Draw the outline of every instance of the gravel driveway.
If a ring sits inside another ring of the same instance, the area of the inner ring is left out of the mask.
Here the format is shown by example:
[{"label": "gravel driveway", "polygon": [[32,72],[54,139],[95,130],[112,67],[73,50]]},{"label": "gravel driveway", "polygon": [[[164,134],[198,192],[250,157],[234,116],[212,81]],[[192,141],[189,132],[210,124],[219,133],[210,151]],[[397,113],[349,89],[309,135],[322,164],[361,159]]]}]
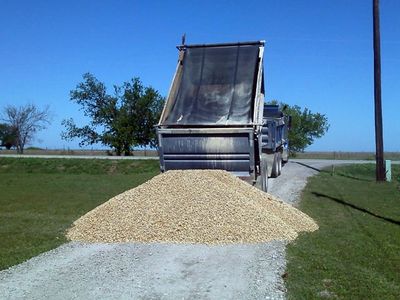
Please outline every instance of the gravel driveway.
[{"label": "gravel driveway", "polygon": [[[281,242],[271,242],[263,244],[215,246],[176,244],[142,244],[138,243],[122,244],[94,244],[68,243],[54,250],[44,253],[21,264],[0,272],[0,299],[126,299],[285,299],[285,290],[282,278],[285,268],[285,244]],[[270,181],[269,188],[270,193],[279,197],[292,204],[296,202],[301,191],[305,186],[307,178],[317,173],[317,169],[334,164],[344,163],[342,161],[302,160],[298,162],[291,161],[284,166],[281,176]],[[355,161],[344,161],[350,163]]]}]

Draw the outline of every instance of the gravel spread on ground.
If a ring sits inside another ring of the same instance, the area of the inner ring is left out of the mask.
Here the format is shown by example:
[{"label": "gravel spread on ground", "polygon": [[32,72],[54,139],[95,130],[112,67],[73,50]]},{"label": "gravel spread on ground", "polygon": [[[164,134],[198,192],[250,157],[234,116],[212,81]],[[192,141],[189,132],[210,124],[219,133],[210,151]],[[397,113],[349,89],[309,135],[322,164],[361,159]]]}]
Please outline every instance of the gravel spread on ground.
[{"label": "gravel spread on ground", "polygon": [[299,232],[317,230],[318,226],[310,217],[293,207],[241,180],[228,172],[220,170],[174,170],[159,175],[139,186],[118,195],[76,220],[66,234],[68,239],[75,241],[94,242],[165,242],[219,244],[236,243],[255,243],[276,240],[292,240],[296,238]]}]

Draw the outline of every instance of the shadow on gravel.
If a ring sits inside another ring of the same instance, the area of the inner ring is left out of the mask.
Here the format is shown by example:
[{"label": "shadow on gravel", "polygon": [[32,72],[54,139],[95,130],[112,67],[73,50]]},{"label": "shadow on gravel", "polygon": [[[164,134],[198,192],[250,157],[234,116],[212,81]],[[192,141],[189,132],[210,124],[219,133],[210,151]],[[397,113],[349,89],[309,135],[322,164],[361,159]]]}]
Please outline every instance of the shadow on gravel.
[{"label": "shadow on gravel", "polygon": [[378,215],[361,207],[355,206],[357,205],[352,204],[340,199],[316,192],[313,192],[311,193],[318,197],[329,199],[336,202],[352,208],[357,210],[368,214],[372,216],[383,220],[396,225],[400,225],[400,221],[395,220],[387,217]]}]

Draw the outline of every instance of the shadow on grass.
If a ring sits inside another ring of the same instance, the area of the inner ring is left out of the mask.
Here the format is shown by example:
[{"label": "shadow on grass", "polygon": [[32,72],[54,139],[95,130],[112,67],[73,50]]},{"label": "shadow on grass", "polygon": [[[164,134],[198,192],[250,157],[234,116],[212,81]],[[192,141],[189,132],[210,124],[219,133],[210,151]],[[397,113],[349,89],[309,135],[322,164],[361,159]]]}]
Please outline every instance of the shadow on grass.
[{"label": "shadow on grass", "polygon": [[340,173],[335,173],[334,175],[356,180],[361,181],[371,182],[375,180],[373,179],[358,177],[352,175]]},{"label": "shadow on grass", "polygon": [[352,208],[357,210],[368,214],[372,216],[383,220],[396,225],[400,225],[400,221],[395,220],[387,217],[378,215],[361,207],[355,206],[357,205],[352,204],[340,199],[316,192],[312,192],[312,194],[318,197],[329,199],[336,202]]},{"label": "shadow on grass", "polygon": [[[340,173],[334,173],[335,176],[339,176],[347,178],[361,181],[365,181],[370,182],[374,180],[372,179],[357,177],[352,175]],[[295,163],[305,167],[309,168],[318,172],[323,173],[332,174],[332,172],[328,170],[319,169],[315,167],[308,165],[304,163],[299,162],[295,162]]]}]

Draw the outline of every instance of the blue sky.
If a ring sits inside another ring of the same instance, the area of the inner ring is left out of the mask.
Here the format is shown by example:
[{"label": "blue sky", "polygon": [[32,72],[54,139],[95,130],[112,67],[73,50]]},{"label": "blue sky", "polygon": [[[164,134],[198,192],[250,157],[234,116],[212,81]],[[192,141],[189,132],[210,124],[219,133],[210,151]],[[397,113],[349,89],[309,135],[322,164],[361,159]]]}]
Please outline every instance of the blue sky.
[{"label": "blue sky", "polygon": [[[2,1],[0,3],[0,105],[34,103],[41,107],[48,104],[53,112],[52,126],[39,134],[33,145],[51,148],[77,148],[78,142],[64,142],[60,137],[62,119],[71,117],[81,126],[85,121],[78,106],[69,101],[69,92],[82,78],[83,73],[90,72],[111,87],[138,75],[146,85],[151,85],[166,96],[174,72],[177,59],[177,46],[183,33],[187,33],[187,43],[231,42],[266,39],[265,66],[266,78],[266,100],[276,99],[326,114],[331,125],[329,132],[308,149],[318,151],[374,151],[372,17],[372,0],[355,0],[251,1],[69,1]],[[400,106],[399,102],[400,86],[400,0],[381,0],[382,78],[382,89],[385,151],[400,151]]]}]

